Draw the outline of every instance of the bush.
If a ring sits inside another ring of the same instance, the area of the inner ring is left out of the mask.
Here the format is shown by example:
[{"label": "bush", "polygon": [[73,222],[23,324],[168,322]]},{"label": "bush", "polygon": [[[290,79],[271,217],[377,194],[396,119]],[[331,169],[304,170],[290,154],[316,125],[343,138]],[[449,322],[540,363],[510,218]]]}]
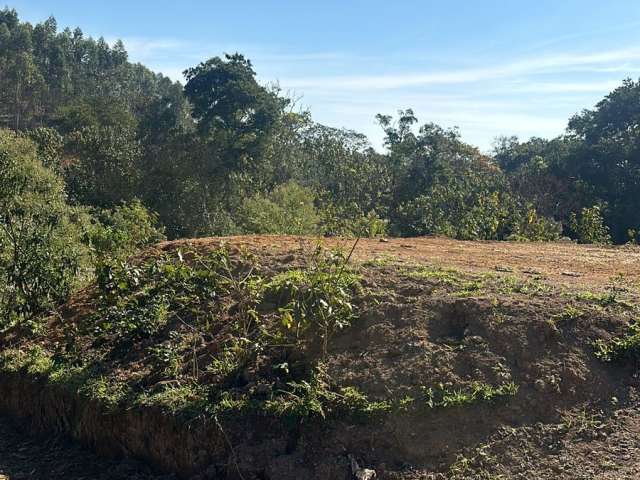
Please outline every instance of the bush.
[{"label": "bush", "polygon": [[517,200],[506,191],[500,191],[459,189],[454,186],[438,185],[432,189],[429,195],[423,195],[401,205],[398,210],[398,222],[395,227],[404,235],[440,235],[465,240],[553,240],[558,238],[560,233],[560,225],[549,219],[539,216],[533,207],[521,207]]},{"label": "bush", "polygon": [[579,243],[598,244],[611,244],[611,237],[609,233],[609,228],[605,225],[600,206],[597,205],[590,208],[584,207],[579,214],[572,213],[570,217],[570,228],[572,235]]},{"label": "bush", "polygon": [[289,182],[278,186],[267,195],[256,195],[244,201],[241,207],[238,221],[245,233],[280,234],[302,235],[316,233],[319,220],[318,214],[314,205],[315,195],[311,190],[301,186],[294,182]]},{"label": "bush", "polygon": [[356,204],[352,205],[351,208],[343,207],[339,207],[332,203],[328,203],[328,205],[321,210],[321,223],[320,230],[323,235],[328,236],[364,237],[373,238],[386,235],[388,228],[388,221],[379,217],[375,211],[371,211],[365,215]]},{"label": "bush", "polygon": [[149,211],[138,199],[129,203],[125,203],[110,210],[99,211],[85,233],[85,238],[100,260],[105,257],[120,258],[127,257],[140,248],[165,239],[162,228],[158,224],[158,218],[156,214]]},{"label": "bush", "polygon": [[73,287],[82,277],[81,273],[87,259],[87,252],[80,240],[80,229],[76,223],[77,210],[67,205],[62,180],[53,172],[45,168],[38,158],[35,145],[29,140],[8,131],[0,131],[0,244],[0,327],[30,319],[65,300]]},{"label": "bush", "polygon": [[358,277],[345,268],[347,259],[339,253],[326,258],[323,251],[317,249],[313,265],[303,270],[290,270],[276,275],[266,287],[266,296],[274,299],[279,307],[281,324],[288,333],[293,335],[297,342],[306,333],[311,333],[312,339],[320,338],[322,351],[326,354],[329,338],[336,332],[350,325],[355,316],[352,301],[352,293],[358,286]]}]

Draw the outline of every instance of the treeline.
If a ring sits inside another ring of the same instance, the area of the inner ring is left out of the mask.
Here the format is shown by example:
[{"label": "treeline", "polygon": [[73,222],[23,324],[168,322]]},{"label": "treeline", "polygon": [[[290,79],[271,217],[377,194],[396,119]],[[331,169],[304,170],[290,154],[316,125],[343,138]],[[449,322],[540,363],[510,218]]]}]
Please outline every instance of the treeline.
[{"label": "treeline", "polygon": [[571,118],[566,135],[552,140],[535,139],[522,143],[514,138],[500,138],[491,157],[462,142],[457,132],[428,123],[420,127],[411,109],[399,112],[398,118],[376,116],[386,135],[386,153],[376,152],[362,134],[318,125],[275,87],[258,84],[251,62],[240,54],[216,57],[187,70],[183,86],[128,60],[124,45],[85,37],[80,29],[58,31],[53,17],[35,26],[19,20],[15,10],[0,10],[0,124],[33,140],[41,162],[63,180],[70,205],[90,206],[97,212],[137,200],[155,213],[169,238],[244,233],[315,233],[327,235],[445,235],[462,239],[552,240],[564,235],[586,242],[636,241],[640,224],[639,84],[628,80],[593,109]]}]

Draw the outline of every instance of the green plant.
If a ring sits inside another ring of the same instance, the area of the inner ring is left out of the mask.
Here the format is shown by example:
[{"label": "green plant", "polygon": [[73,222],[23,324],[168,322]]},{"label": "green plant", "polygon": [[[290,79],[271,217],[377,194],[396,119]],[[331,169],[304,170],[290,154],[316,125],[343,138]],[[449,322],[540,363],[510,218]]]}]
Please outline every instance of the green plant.
[{"label": "green plant", "polygon": [[247,233],[292,234],[296,235],[311,234],[316,233],[319,218],[314,205],[315,195],[312,191],[293,182],[289,182],[278,186],[266,196],[258,195],[245,199],[239,213],[239,218],[243,231]]},{"label": "green plant", "polygon": [[177,321],[184,313],[204,317],[196,319],[204,321],[217,309],[208,310],[207,306],[214,307],[218,295],[228,291],[230,281],[227,274],[229,268],[229,258],[227,250],[222,248],[212,252],[206,256],[201,256],[194,252],[189,253],[194,258],[189,262],[185,261],[183,254],[179,251],[174,255],[167,255],[152,259],[140,265],[119,261],[109,261],[102,264],[97,273],[100,296],[99,308],[94,317],[96,331],[106,334],[115,333],[123,339],[133,339],[155,334],[170,321]]},{"label": "green plant", "polygon": [[13,373],[23,371],[29,375],[38,376],[46,375],[50,372],[54,365],[51,353],[46,350],[37,344],[25,350],[17,348],[11,348],[3,350],[0,354],[0,363],[2,370]]},{"label": "green plant", "polygon": [[320,336],[322,348],[322,352],[326,354],[329,338],[333,333],[348,326],[355,317],[354,308],[351,302],[352,291],[358,286],[358,277],[345,268],[346,259],[339,253],[328,257],[318,248],[310,266],[306,269],[290,270],[277,275],[266,285],[265,295],[276,300],[279,307],[280,321],[285,330],[291,333],[296,340],[300,340],[303,334],[309,332]]},{"label": "green plant", "polygon": [[206,389],[199,385],[191,382],[183,383],[176,383],[172,384],[167,384],[153,392],[145,392],[138,397],[137,403],[144,406],[150,406],[159,407],[174,414],[177,413],[202,412],[204,408],[207,398],[207,394]]},{"label": "green plant", "polygon": [[88,259],[86,250],[81,243],[79,228],[75,222],[77,210],[67,205],[62,180],[42,165],[32,142],[21,136],[5,131],[0,131],[0,227],[0,327],[35,319],[39,315],[66,300],[73,288],[83,281]]},{"label": "green plant", "polygon": [[124,203],[111,210],[100,210],[93,216],[92,221],[87,227],[85,233],[85,241],[95,252],[98,259],[111,258],[126,258],[142,247],[152,244],[165,239],[162,228],[158,226],[158,216],[151,212],[137,199],[129,203]]},{"label": "green plant", "polygon": [[114,409],[123,402],[129,393],[129,389],[126,384],[109,377],[100,375],[88,378],[80,387],[77,392],[89,398],[100,402],[101,405],[108,409]]},{"label": "green plant", "polygon": [[569,220],[569,226],[574,236],[579,243],[602,244],[607,244],[611,243],[611,237],[609,233],[609,228],[605,225],[600,205],[596,205],[590,208],[586,207],[581,210],[579,214],[571,213]]},{"label": "green plant", "polygon": [[490,402],[514,396],[518,393],[518,387],[514,382],[503,383],[497,386],[494,386],[480,382],[473,382],[470,386],[456,389],[440,384],[434,387],[423,387],[422,390],[424,397],[425,404],[430,408],[439,408],[458,407],[473,404],[479,402]]},{"label": "green plant", "polygon": [[570,321],[578,319],[584,315],[584,311],[578,308],[573,305],[568,305],[559,313],[553,316],[551,320],[552,320],[553,324],[560,322],[566,321]]},{"label": "green plant", "polygon": [[617,337],[607,341],[600,339],[596,340],[593,345],[594,349],[594,353],[597,358],[604,362],[616,362],[629,361],[636,362],[640,360],[640,325],[636,323],[630,325],[627,334],[621,337]]}]

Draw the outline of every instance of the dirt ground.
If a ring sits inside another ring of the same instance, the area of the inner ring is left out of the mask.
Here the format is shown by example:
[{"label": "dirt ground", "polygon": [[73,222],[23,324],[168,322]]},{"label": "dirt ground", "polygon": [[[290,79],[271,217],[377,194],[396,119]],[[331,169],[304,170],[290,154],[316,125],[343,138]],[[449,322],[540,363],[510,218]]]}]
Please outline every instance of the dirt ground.
[{"label": "dirt ground", "polygon": [[[305,427],[285,442],[249,441],[245,427],[231,433],[238,464],[246,469],[245,480],[351,479],[348,458],[353,457],[362,465],[375,469],[379,479],[412,480],[600,479],[605,480],[640,478],[640,379],[636,366],[605,365],[593,355],[594,340],[619,338],[637,316],[640,281],[640,248],[583,246],[567,243],[460,242],[441,238],[388,239],[315,239],[284,236],[253,236],[185,240],[161,243],[157,248],[167,251],[189,247],[206,250],[222,243],[254,252],[261,267],[271,272],[302,265],[319,242],[326,247],[339,247],[348,255],[354,245],[352,263],[363,263],[363,291],[355,301],[359,309],[358,321],[332,339],[325,361],[328,376],[339,385],[356,387],[374,401],[409,397],[418,402],[424,387],[442,385],[451,390],[466,389],[478,382],[492,386],[513,381],[520,388],[512,400],[458,408],[412,411],[367,424],[338,422],[321,432]],[[0,417],[0,473],[15,479],[148,479],[155,478],[138,463],[101,460],[59,438],[33,439]],[[622,275],[624,286],[610,301],[591,292],[608,289]],[[576,292],[589,290],[591,295],[579,298]],[[439,269],[454,269],[454,274],[440,274]],[[205,353],[216,339],[202,346]],[[138,365],[130,362],[132,377]]]},{"label": "dirt ground", "polygon": [[36,437],[26,433],[26,427],[4,417],[0,417],[0,480],[154,480],[172,480],[174,476],[155,476],[151,474],[148,467],[132,461],[111,461],[100,458],[59,436]]},{"label": "dirt ground", "polygon": [[[550,242],[530,243],[487,241],[460,241],[437,237],[421,237],[417,238],[373,239],[360,239],[354,251],[354,259],[361,260],[390,257],[405,262],[423,263],[475,272],[497,270],[528,274],[536,274],[549,279],[572,285],[604,286],[615,276],[622,274],[630,281],[640,281],[640,246],[611,246],[577,245],[571,242]],[[328,238],[312,239],[301,237],[265,235],[218,238],[208,238],[179,241],[194,245],[203,246],[217,244],[222,240],[234,245],[266,250],[289,251],[299,248],[310,249],[317,243],[350,251],[355,241],[351,239]]]}]

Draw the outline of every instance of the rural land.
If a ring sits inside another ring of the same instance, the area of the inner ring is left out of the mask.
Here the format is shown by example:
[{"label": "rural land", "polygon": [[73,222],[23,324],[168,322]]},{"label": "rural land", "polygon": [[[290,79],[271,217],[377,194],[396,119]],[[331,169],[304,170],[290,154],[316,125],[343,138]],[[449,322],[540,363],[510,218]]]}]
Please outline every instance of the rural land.
[{"label": "rural land", "polygon": [[489,153],[464,141],[460,130],[420,121],[412,108],[372,116],[384,137],[380,148],[355,130],[323,125],[291,94],[260,80],[251,59],[240,53],[220,54],[193,64],[179,82],[130,59],[124,42],[90,37],[79,28],[59,27],[54,16],[36,23],[23,20],[14,8],[0,8],[0,480],[179,480],[377,480],[636,479],[640,471],[640,82],[624,78],[594,106],[584,105],[568,120],[565,132],[553,138],[500,136]]}]

